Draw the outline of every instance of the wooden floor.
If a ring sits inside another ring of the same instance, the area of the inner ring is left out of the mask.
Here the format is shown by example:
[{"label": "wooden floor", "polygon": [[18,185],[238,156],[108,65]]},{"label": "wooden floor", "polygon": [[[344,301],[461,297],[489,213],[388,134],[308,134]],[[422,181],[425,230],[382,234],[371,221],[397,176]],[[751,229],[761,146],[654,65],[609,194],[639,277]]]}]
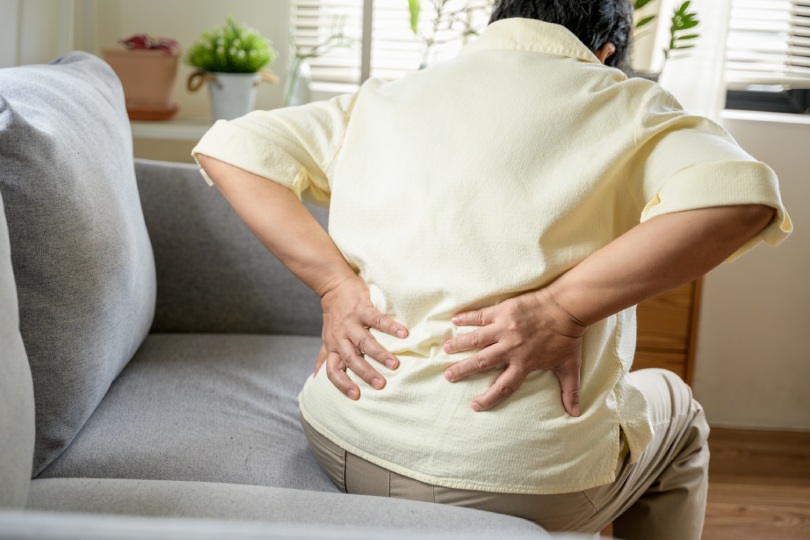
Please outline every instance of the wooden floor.
[{"label": "wooden floor", "polygon": [[810,539],[810,433],[731,430],[714,428],[710,437],[711,462],[707,513],[702,540],[779,540]]}]

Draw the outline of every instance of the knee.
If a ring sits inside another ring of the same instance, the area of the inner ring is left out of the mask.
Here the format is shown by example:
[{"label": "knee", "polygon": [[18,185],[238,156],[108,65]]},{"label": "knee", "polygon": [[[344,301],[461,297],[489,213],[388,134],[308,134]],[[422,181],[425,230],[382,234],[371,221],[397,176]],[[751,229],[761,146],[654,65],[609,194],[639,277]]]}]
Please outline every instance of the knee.
[{"label": "knee", "polygon": [[637,370],[629,375],[639,387],[646,398],[652,423],[669,423],[676,417],[687,417],[691,424],[695,424],[701,434],[708,436],[708,427],[702,407],[693,397],[691,388],[676,374],[668,370],[656,368]]}]

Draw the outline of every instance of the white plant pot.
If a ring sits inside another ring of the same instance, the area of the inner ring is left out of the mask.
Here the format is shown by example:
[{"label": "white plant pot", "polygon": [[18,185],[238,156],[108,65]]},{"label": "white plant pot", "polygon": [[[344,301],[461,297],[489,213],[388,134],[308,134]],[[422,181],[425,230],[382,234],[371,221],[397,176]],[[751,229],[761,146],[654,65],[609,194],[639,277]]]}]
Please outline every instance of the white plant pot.
[{"label": "white plant pot", "polygon": [[262,79],[261,73],[211,73],[212,79],[208,83],[208,87],[214,120],[229,120],[243,116],[254,110],[257,92],[257,88]]}]

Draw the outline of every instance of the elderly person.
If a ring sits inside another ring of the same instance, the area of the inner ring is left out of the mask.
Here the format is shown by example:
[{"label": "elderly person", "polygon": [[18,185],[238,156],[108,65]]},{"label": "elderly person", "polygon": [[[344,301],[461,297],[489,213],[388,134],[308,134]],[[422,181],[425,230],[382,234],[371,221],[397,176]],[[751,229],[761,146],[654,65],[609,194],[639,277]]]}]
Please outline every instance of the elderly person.
[{"label": "elderly person", "polygon": [[[324,318],[323,347],[300,395],[302,423],[316,458],[338,487],[346,492],[419,499],[525,516],[549,529],[595,533],[613,521],[615,535],[629,539],[699,539],[707,488],[708,428],[701,408],[680,378],[660,369],[630,373],[635,347],[635,303],[692,280],[763,240],[775,245],[791,231],[772,170],[747,155],[721,128],[706,119],[688,115],[669,94],[650,81],[628,78],[616,67],[625,63],[633,16],[627,0],[503,0],[495,5],[490,26],[454,59],[389,83],[370,79],[353,94],[296,108],[255,112],[234,121],[217,123],[193,150],[208,181],[214,183],[266,247],[321,297]],[[323,231],[300,203],[302,197],[330,207],[329,234]]]}]

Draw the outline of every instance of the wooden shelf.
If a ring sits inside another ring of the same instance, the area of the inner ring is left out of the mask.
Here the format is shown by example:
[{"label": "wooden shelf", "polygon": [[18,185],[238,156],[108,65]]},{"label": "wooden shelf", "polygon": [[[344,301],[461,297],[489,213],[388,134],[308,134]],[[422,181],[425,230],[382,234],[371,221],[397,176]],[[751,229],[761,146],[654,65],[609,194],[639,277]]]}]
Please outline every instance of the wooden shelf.
[{"label": "wooden shelf", "polygon": [[210,119],[204,118],[178,118],[170,121],[135,121],[131,122],[133,138],[138,139],[183,140],[186,141],[192,141],[199,140],[212,125],[213,123]]}]

